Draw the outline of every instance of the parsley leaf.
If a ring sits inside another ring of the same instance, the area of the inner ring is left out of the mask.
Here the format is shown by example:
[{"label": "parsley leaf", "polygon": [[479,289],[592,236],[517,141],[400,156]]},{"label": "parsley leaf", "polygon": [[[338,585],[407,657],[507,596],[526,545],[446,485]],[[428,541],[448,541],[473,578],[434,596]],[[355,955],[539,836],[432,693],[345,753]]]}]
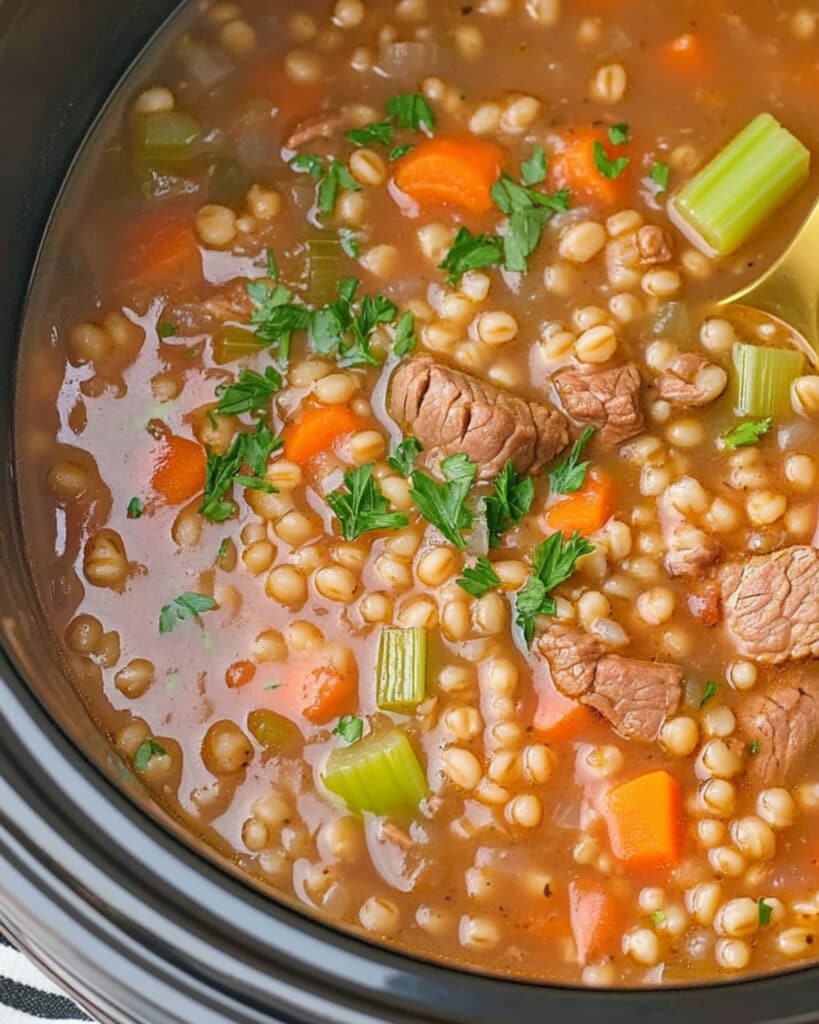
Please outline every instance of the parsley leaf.
[{"label": "parsley leaf", "polygon": [[749,752],[751,756],[755,756],[759,754],[761,748],[758,740],[753,740],[749,746]]},{"label": "parsley leaf", "polygon": [[667,191],[670,179],[671,168],[666,163],[655,162],[652,166],[649,175],[651,181],[657,186],[656,190],[658,193]]},{"label": "parsley leaf", "polygon": [[339,522],[343,538],[348,541],[354,540],[362,534],[373,530],[390,529],[400,529],[408,524],[409,518],[405,512],[389,511],[389,503],[380,490],[372,475],[374,463],[369,463],[363,466],[344,472],[344,483],[346,490],[338,489],[327,495],[327,501]]},{"label": "parsley leaf", "polygon": [[363,722],[360,717],[348,715],[345,715],[340,717],[332,733],[341,737],[345,742],[350,743],[355,742],[361,738],[363,731]]},{"label": "parsley leaf", "polygon": [[541,183],[546,179],[547,173],[547,161],[543,146],[537,146],[529,159],[522,161],[521,166],[521,180],[524,186],[532,186]]},{"label": "parsley leaf", "polygon": [[291,169],[297,172],[310,174],[314,180],[319,181],[324,173],[324,164],[322,158],[316,155],[308,154],[300,154],[290,161],[289,165]]},{"label": "parsley leaf", "polygon": [[659,909],[652,912],[651,917],[652,922],[656,928],[665,922],[667,915],[665,909]]},{"label": "parsley leaf", "polygon": [[396,146],[389,152],[389,160],[394,161],[399,159],[413,149],[413,145],[408,143]]},{"label": "parsley leaf", "polygon": [[757,420],[749,420],[738,424],[721,437],[728,452],[738,448],[756,444],[763,436],[769,432],[772,426],[772,421],[770,417]]},{"label": "parsley leaf", "polygon": [[716,695],[718,691],[718,687],[717,683],[713,681],[709,681],[706,685],[704,693],[699,705],[701,709],[712,700]]},{"label": "parsley leaf", "polygon": [[568,456],[555,466],[549,474],[551,489],[560,494],[569,494],[577,492],[584,484],[589,461],[581,462],[579,460],[586,445],[596,432],[595,426],[589,426],[574,444]]},{"label": "parsley leaf", "polygon": [[610,142],[614,145],[623,145],[629,142],[629,125],[626,123],[619,123],[610,126],[608,130],[608,135]]},{"label": "parsley leaf", "polygon": [[546,224],[554,213],[568,210],[569,191],[563,190],[553,193],[546,193],[517,184],[508,174],[503,174],[492,186],[491,196],[494,202],[509,219],[507,230],[503,237],[504,265],[507,270],[525,272],[528,268],[528,258],[539,243]]},{"label": "parsley leaf", "polygon": [[501,262],[503,254],[503,243],[501,239],[493,235],[482,233],[474,235],[465,227],[461,227],[456,234],[453,244],[445,258],[438,266],[448,271],[447,278],[450,285],[457,285],[465,271],[495,265]]},{"label": "parsley leaf", "polygon": [[161,757],[167,755],[167,751],[153,738],[149,738],[142,743],[137,750],[134,759],[134,768],[136,772],[141,773],[145,772],[154,757]]},{"label": "parsley leaf", "polygon": [[401,476],[406,478],[411,475],[417,455],[423,451],[421,444],[415,437],[407,436],[397,446],[395,450],[387,459],[389,465]]},{"label": "parsley leaf", "polygon": [[463,571],[463,577],[456,580],[457,584],[465,591],[473,597],[480,598],[490,590],[500,585],[501,581],[489,560],[482,556],[477,558],[475,567],[466,566]]},{"label": "parsley leaf", "polygon": [[393,341],[393,350],[396,356],[400,358],[414,351],[417,345],[417,340],[414,331],[414,314],[410,311],[406,311],[401,317],[398,322],[396,332]]},{"label": "parsley leaf", "polygon": [[381,362],[372,352],[370,348],[371,335],[378,325],[393,323],[397,316],[397,308],[394,303],[381,293],[374,296],[365,295],[360,302],[358,309],[352,316],[350,325],[351,341],[342,338],[339,343],[337,360],[342,367],[352,367],[366,365],[380,366]]},{"label": "parsley leaf", "polygon": [[399,95],[388,100],[386,105],[387,113],[399,127],[414,130],[424,129],[430,132],[434,131],[436,124],[436,117],[424,96],[417,93],[409,93]]},{"label": "parsley leaf", "polygon": [[335,208],[338,192],[341,187],[356,191],[361,191],[361,185],[353,178],[345,164],[331,157],[326,173],[320,183],[317,196],[317,209],[320,214],[328,215],[332,214]]},{"label": "parsley leaf", "polygon": [[217,553],[217,561],[220,561],[224,559],[228,553],[230,540],[225,536],[220,543]]},{"label": "parsley leaf", "polygon": [[212,597],[194,592],[184,592],[168,604],[162,607],[159,620],[159,632],[164,635],[172,631],[179,622],[192,618],[217,607],[216,602]]},{"label": "parsley leaf", "polygon": [[466,499],[477,474],[477,465],[462,452],[442,460],[440,467],[445,482],[439,482],[421,471],[414,470],[412,474],[412,486],[410,493],[421,515],[457,547],[463,550],[466,546],[466,541],[460,532],[472,526],[473,514],[466,506]]},{"label": "parsley leaf", "polygon": [[127,517],[130,519],[139,519],[143,512],[143,504],[141,500],[138,496],[134,496],[129,500],[127,507]]},{"label": "parsley leaf", "polygon": [[[207,452],[206,476],[203,500],[199,510],[200,514],[213,521],[222,522],[230,518],[235,513],[234,501],[225,499],[225,495],[234,483],[253,489],[276,493],[276,489],[262,478],[270,454],[282,445],[282,441],[273,437],[266,424],[262,419],[253,432],[242,432],[236,435],[225,453],[217,453],[211,450]],[[255,475],[249,476],[241,473],[246,463]]]},{"label": "parsley leaf", "polygon": [[342,228],[339,232],[339,242],[343,252],[348,256],[354,259],[359,257],[360,253],[360,247],[353,231],[347,228]]},{"label": "parsley leaf", "polygon": [[594,158],[595,166],[600,173],[604,177],[610,180],[615,180],[623,173],[630,163],[630,158],[626,157],[620,157],[614,160],[610,159],[602,143],[598,139],[594,144]]},{"label": "parsley leaf", "polygon": [[263,375],[251,369],[241,369],[238,382],[218,385],[216,391],[219,401],[216,410],[218,414],[229,416],[248,412],[265,411],[271,398],[282,387],[282,377],[274,367],[268,366]]},{"label": "parsley leaf", "polygon": [[594,545],[576,531],[566,542],[561,532],[557,532],[538,545],[534,554],[532,572],[523,587],[518,593],[516,601],[516,622],[522,628],[527,647],[531,647],[534,636],[535,618],[539,615],[555,615],[556,603],[551,594],[556,587],[569,579],[575,570],[578,559],[594,551]]},{"label": "parsley leaf", "polygon": [[358,146],[367,146],[377,143],[389,146],[392,138],[392,123],[389,118],[381,121],[369,123],[360,128],[350,130],[346,132],[346,138]]},{"label": "parsley leaf", "polygon": [[484,506],[489,536],[490,547],[495,548],[500,545],[502,534],[521,521],[531,508],[535,493],[533,480],[529,477],[520,478],[514,468],[512,461],[508,460],[501,472],[494,482],[495,494],[485,497]]},{"label": "parsley leaf", "polygon": [[275,282],[278,280],[279,274],[274,250],[269,247],[266,250],[266,266],[268,278]]},{"label": "parsley leaf", "polygon": [[772,907],[766,902],[764,898],[758,899],[758,912],[760,925],[765,926],[770,923],[772,915]]},{"label": "parsley leaf", "polygon": [[246,289],[250,298],[257,304],[251,315],[251,321],[256,327],[256,337],[269,346],[277,346],[281,360],[286,364],[289,357],[290,346],[293,333],[307,328],[310,321],[310,309],[292,303],[292,293],[282,285],[276,285],[270,290],[262,281],[252,281],[247,284]]},{"label": "parsley leaf", "polygon": [[173,337],[176,333],[176,325],[172,322],[166,321],[158,324],[157,331],[160,337],[164,338]]},{"label": "parsley leaf", "polygon": [[280,681],[276,682],[273,682],[265,685],[263,688],[264,691],[274,691],[282,687],[283,683]]}]

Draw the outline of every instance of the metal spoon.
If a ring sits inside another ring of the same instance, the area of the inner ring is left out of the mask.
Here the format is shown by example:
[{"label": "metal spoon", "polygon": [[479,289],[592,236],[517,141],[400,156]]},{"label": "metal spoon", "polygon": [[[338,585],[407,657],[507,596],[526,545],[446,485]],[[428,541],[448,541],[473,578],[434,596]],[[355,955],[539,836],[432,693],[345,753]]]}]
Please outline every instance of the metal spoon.
[{"label": "metal spoon", "polygon": [[817,202],[788,248],[775,264],[757,280],[719,303],[721,307],[734,307],[733,312],[739,313],[756,311],[771,317],[792,332],[796,344],[802,348],[811,362],[819,366],[819,202]]}]

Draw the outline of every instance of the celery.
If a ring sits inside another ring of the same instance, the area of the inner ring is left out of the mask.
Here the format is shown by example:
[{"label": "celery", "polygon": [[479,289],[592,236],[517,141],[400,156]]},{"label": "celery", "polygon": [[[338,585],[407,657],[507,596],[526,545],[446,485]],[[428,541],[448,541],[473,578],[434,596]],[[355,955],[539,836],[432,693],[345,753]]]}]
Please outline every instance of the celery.
[{"label": "celery", "polygon": [[724,256],[734,251],[783,203],[807,180],[810,164],[810,151],[769,114],[760,114],[725,147],[721,152],[681,189],[671,202],[671,210],[716,253]]},{"label": "celery", "polygon": [[770,348],[739,343],[733,347],[734,383],[734,402],[737,416],[765,417],[787,414],[791,408],[791,387],[794,381],[803,371],[805,359],[802,353],[795,349]]},{"label": "celery", "polygon": [[323,778],[325,787],[342,799],[350,810],[357,813],[370,812],[383,815],[416,808],[427,792],[425,775],[405,734],[396,728],[371,734],[355,743],[335,749],[328,758]]},{"label": "celery", "polygon": [[268,709],[257,709],[248,715],[248,729],[260,745],[269,753],[278,753],[285,747],[303,738],[298,727],[294,722],[282,715]]},{"label": "celery", "polygon": [[216,363],[221,365],[242,357],[256,354],[263,348],[267,347],[264,342],[260,340],[254,332],[243,327],[229,324],[223,324],[215,332],[213,338],[213,358]]},{"label": "celery", "polygon": [[338,237],[333,233],[328,232],[310,239],[307,244],[309,257],[309,279],[307,299],[314,307],[323,307],[336,299],[343,251]]},{"label": "celery", "polygon": [[406,713],[421,703],[425,696],[426,685],[427,637],[425,629],[419,627],[407,629],[388,627],[382,630],[379,646],[377,670],[376,701],[379,709]]},{"label": "celery", "polygon": [[197,156],[201,134],[201,124],[194,118],[182,112],[171,111],[142,115],[134,121],[134,155],[140,163],[149,166],[173,166],[190,161],[193,157]]}]

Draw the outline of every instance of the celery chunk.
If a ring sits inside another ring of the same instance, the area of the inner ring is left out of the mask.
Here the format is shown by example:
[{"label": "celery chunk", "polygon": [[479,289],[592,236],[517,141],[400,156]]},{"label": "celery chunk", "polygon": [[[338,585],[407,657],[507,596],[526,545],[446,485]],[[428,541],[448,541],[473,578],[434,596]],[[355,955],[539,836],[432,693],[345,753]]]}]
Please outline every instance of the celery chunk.
[{"label": "celery chunk", "polygon": [[427,643],[426,630],[420,627],[406,629],[387,627],[382,630],[379,644],[376,693],[378,707],[383,710],[406,713],[418,706],[424,700],[426,687]]},{"label": "celery chunk", "polygon": [[733,347],[734,389],[734,405],[737,416],[772,417],[784,415],[791,411],[791,387],[796,378],[804,371],[805,356],[796,349],[769,348],[760,346],[738,343]]},{"label": "celery chunk", "polygon": [[373,733],[355,743],[335,749],[329,756],[323,776],[325,787],[342,799],[350,810],[357,813],[371,812],[381,816],[416,808],[427,792],[426,778],[407,736],[399,729],[390,729],[383,732]]}]

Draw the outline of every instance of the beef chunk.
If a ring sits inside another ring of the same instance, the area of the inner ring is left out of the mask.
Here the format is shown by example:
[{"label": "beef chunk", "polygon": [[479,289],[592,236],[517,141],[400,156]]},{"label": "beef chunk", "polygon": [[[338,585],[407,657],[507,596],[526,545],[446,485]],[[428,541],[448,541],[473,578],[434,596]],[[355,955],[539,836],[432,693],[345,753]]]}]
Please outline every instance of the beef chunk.
[{"label": "beef chunk", "polygon": [[593,425],[598,428],[600,439],[607,444],[617,444],[630,438],[641,432],[644,426],[644,414],[640,403],[641,379],[636,364],[628,363],[619,367],[591,372],[576,370],[565,371],[556,378],[555,383],[566,413],[574,421],[583,426]]},{"label": "beef chunk", "polygon": [[751,697],[738,712],[738,719],[741,730],[757,752],[749,760],[749,773],[753,782],[766,786],[784,784],[819,735],[819,702],[815,687],[807,685],[782,687],[767,694]]},{"label": "beef chunk", "polygon": [[578,699],[604,716],[618,733],[626,738],[648,742],[656,739],[666,718],[677,710],[681,699],[683,674],[679,667],[671,664],[629,659],[610,653],[600,641],[583,633],[554,626],[539,637],[536,650],[547,660],[556,687],[566,695]]},{"label": "beef chunk", "polygon": [[478,464],[478,480],[491,480],[499,474],[507,460],[511,459],[516,470],[520,474],[540,472],[568,443],[567,424],[562,414],[552,407],[536,402],[528,402],[468,375],[424,358],[418,358],[402,363],[391,380],[388,404],[390,415],[419,440],[434,461],[462,451]]},{"label": "beef chunk", "polygon": [[684,353],[675,357],[664,372],[657,378],[656,385],[659,397],[677,407],[704,406],[715,400],[724,392],[728,379],[724,369],[710,362],[702,356],[694,353]]},{"label": "beef chunk", "polygon": [[718,561],[722,553],[722,548],[716,539],[699,528],[686,523],[682,523],[663,530],[668,547],[665,559],[665,566],[671,576],[680,577],[700,577],[704,571]]},{"label": "beef chunk", "polygon": [[750,558],[746,562],[726,565],[720,573],[721,593],[726,627],[740,653],[764,663],[773,664],[819,656],[819,551],[807,546],[793,546],[776,552]]},{"label": "beef chunk", "polygon": [[690,581],[687,597],[687,604],[690,614],[696,619],[708,626],[716,625],[721,619],[719,592],[718,586],[713,580],[695,580]]},{"label": "beef chunk", "polygon": [[637,233],[637,248],[643,265],[650,266],[668,263],[672,257],[670,243],[668,237],[661,227],[657,225],[644,225]]},{"label": "beef chunk", "polygon": [[285,143],[285,147],[290,150],[294,150],[320,139],[328,139],[343,129],[349,126],[349,117],[342,112],[332,111],[317,115],[297,125]]}]

